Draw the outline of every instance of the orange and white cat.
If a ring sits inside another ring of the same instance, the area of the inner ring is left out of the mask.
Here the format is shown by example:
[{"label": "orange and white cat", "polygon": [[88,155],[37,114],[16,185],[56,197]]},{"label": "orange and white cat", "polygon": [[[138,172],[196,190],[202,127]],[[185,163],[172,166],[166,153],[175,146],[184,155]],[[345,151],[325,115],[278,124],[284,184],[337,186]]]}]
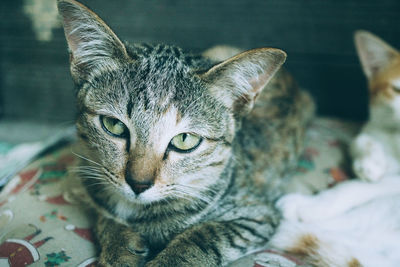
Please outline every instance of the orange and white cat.
[{"label": "orange and white cat", "polygon": [[270,241],[270,246],[296,256],[304,261],[305,266],[328,267],[400,267],[400,175],[393,175],[383,177],[378,183],[356,180],[343,183],[316,195],[289,194],[280,199],[275,205],[281,210],[283,217],[276,233]]},{"label": "orange and white cat", "polygon": [[370,99],[369,110],[370,108],[370,118],[363,128],[361,132],[354,141],[352,145],[353,169],[357,177],[367,181],[377,181],[387,174],[395,174],[400,173],[400,53],[395,49],[374,35],[365,31],[358,31],[355,36],[355,41],[357,50],[363,70],[368,80]]},{"label": "orange and white cat", "polygon": [[276,233],[270,242],[271,247],[288,252],[303,259],[306,266],[331,267],[396,267],[400,266],[400,173],[400,101],[400,53],[370,33],[363,31],[358,31],[355,36],[356,45],[364,71],[368,78],[370,91],[370,119],[354,141],[352,147],[355,171],[362,180],[355,180],[342,183],[332,188],[312,196],[297,194],[290,194],[281,198],[276,205],[281,212],[283,218]]}]

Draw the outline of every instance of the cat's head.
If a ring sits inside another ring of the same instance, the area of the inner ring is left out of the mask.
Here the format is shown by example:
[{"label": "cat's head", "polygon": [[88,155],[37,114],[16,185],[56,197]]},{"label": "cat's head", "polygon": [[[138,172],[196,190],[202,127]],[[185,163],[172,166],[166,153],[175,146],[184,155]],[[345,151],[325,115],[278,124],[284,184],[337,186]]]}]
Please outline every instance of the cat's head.
[{"label": "cat's head", "polygon": [[247,51],[214,66],[204,59],[186,54],[178,47],[163,45],[125,45],[99,17],[82,5],[72,0],[58,2],[59,11],[62,17],[70,54],[72,76],[78,89],[77,97],[79,112],[77,127],[86,166],[80,167],[89,188],[113,199],[117,196],[132,203],[152,203],[163,200],[210,201],[213,196],[228,185],[228,175],[223,175],[232,160],[232,144],[241,119],[250,111],[257,96],[283,63],[286,56],[283,50],[264,48]]},{"label": "cat's head", "polygon": [[386,120],[391,121],[396,117],[398,122],[400,119],[400,53],[394,48],[376,36],[366,31],[357,31],[355,35],[355,42],[357,50],[363,70],[368,80],[370,99],[370,110],[372,116],[377,116],[379,120]]}]

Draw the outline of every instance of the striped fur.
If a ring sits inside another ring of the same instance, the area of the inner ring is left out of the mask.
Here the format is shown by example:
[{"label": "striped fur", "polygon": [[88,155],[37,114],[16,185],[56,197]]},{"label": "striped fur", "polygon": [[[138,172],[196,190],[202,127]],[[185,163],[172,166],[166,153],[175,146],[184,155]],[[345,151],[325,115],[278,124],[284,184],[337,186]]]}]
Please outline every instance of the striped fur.
[{"label": "striped fur", "polygon": [[[306,93],[301,92],[288,74],[282,70],[271,79],[287,57],[282,50],[267,48],[254,49],[234,56],[220,63],[211,52],[204,57],[190,54],[173,45],[122,44],[109,27],[84,6],[72,0],[62,0],[58,4],[71,54],[71,70],[78,90],[77,99],[79,111],[77,125],[81,146],[82,165],[80,171],[82,180],[98,213],[96,232],[101,249],[100,264],[107,266],[222,266],[256,249],[264,247],[279,223],[279,215],[271,203],[279,194],[282,177],[295,165],[297,155],[301,152],[304,130],[313,113],[313,103]],[[197,148],[189,153],[179,153],[170,149],[170,139],[181,133],[193,133],[203,138]],[[119,119],[129,131],[129,135],[123,138],[110,136],[102,129],[99,114]],[[137,195],[127,181],[128,177],[138,181],[152,181],[154,185]]]}]

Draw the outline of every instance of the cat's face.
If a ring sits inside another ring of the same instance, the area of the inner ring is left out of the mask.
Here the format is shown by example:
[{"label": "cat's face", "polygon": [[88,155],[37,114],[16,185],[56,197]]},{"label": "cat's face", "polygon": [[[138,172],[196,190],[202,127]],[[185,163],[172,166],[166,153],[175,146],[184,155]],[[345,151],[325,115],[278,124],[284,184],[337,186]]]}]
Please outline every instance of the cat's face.
[{"label": "cat's face", "polygon": [[64,27],[71,54],[71,71],[77,87],[79,114],[77,122],[78,135],[82,144],[82,156],[86,158],[80,171],[89,188],[103,192],[113,198],[119,197],[133,203],[147,203],[175,199],[209,202],[228,185],[229,177],[223,174],[232,159],[232,144],[241,118],[250,111],[257,96],[284,61],[286,55],[278,49],[257,49],[246,52],[212,67],[206,60],[184,54],[182,50],[172,46],[158,45],[154,46],[144,45],[125,46],[100,19],[85,7],[75,1],[59,1],[59,9],[64,21]]},{"label": "cat's face", "polygon": [[[167,197],[184,197],[189,198],[193,196],[204,197],[199,193],[219,183],[215,178],[220,176],[230,158],[231,146],[234,136],[234,121],[233,114],[213,97],[210,96],[201,80],[189,72],[190,67],[183,65],[172,70],[168,66],[178,59],[155,46],[152,52],[112,73],[107,73],[89,83],[86,90],[80,92],[78,100],[81,108],[77,126],[86,150],[85,156],[98,163],[114,188],[126,197],[146,202],[150,202]],[[148,62],[147,57],[153,58]]]},{"label": "cat's face", "polygon": [[370,103],[371,113],[377,114],[381,119],[390,120],[395,120],[400,121],[400,53],[395,49],[383,41],[379,38],[368,32],[362,31],[358,31],[355,36],[356,47],[362,64],[363,70],[368,79],[370,98]]}]

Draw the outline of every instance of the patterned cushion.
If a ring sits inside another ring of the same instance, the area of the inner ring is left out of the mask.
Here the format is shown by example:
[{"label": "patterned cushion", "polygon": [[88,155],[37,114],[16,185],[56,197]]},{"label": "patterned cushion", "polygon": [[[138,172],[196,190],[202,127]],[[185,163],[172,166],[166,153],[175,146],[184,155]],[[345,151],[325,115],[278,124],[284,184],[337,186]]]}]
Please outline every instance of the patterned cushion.
[{"label": "patterned cushion", "polygon": [[[94,266],[96,259],[96,248],[94,244],[91,231],[90,212],[85,207],[75,200],[74,194],[79,194],[79,190],[74,193],[73,179],[67,175],[67,168],[76,164],[77,160],[73,153],[76,149],[73,144],[51,153],[31,164],[13,178],[0,194],[0,266],[21,266],[31,264],[44,266]],[[357,131],[358,125],[330,119],[316,119],[307,134],[306,149],[300,160],[295,175],[288,181],[287,192],[298,191],[305,193],[312,193],[347,179],[350,175],[349,171],[348,143]],[[289,255],[285,255],[277,251],[265,250],[247,256],[232,264],[232,266],[269,266],[273,263],[280,263],[286,266],[294,266],[301,263]]]}]

